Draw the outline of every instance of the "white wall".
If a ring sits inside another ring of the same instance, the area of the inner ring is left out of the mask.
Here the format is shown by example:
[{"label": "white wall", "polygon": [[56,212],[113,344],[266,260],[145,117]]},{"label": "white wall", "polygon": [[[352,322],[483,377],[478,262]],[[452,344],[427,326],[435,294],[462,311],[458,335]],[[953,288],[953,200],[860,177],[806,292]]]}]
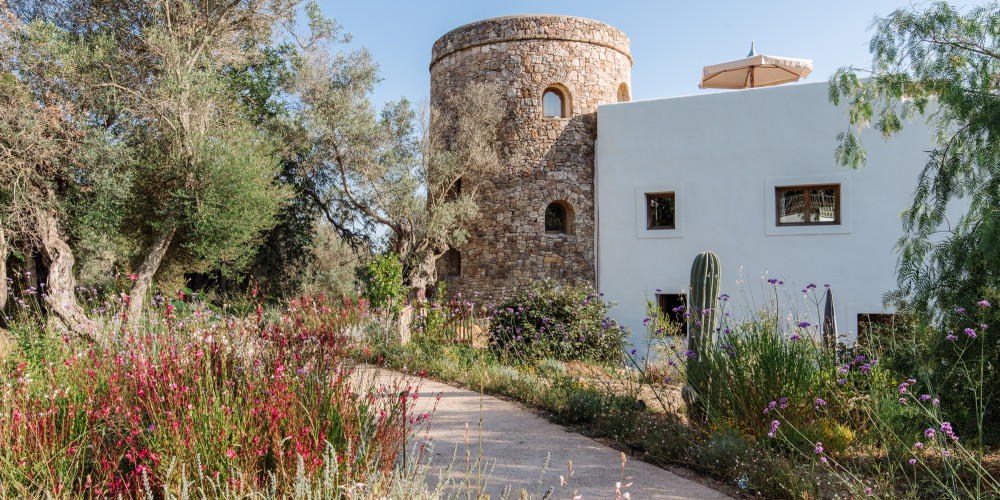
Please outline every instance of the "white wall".
[{"label": "white wall", "polygon": [[[828,103],[827,84],[823,82],[606,105],[598,107],[597,170],[598,226],[598,286],[607,299],[619,302],[612,316],[632,327],[634,340],[640,341],[646,293],[652,296],[658,288],[669,294],[687,289],[692,260],[700,251],[716,251],[723,265],[722,288],[740,308],[745,289],[761,300],[763,277],[783,279],[790,294],[805,309],[800,290],[810,283],[833,286],[840,333],[854,335],[858,313],[882,313],[881,295],[894,287],[896,256],[892,250],[901,233],[900,211],[907,207],[930,145],[929,131],[920,123],[909,124],[901,135],[886,143],[874,132],[864,134],[869,166],[857,171],[835,166],[833,158],[837,134],[847,129],[846,107]],[[841,183],[842,225],[819,227],[775,227],[774,185]],[[676,231],[645,231],[644,192],[676,191]]]}]

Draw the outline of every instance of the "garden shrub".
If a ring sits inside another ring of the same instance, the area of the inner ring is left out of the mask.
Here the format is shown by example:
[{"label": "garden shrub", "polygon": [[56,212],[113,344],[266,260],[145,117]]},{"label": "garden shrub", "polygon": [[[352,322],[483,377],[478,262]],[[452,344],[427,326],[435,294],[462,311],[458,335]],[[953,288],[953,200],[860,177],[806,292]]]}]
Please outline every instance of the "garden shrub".
[{"label": "garden shrub", "polygon": [[910,332],[893,335],[881,347],[884,351],[883,364],[901,379],[913,377],[919,384],[912,390],[930,394],[940,400],[940,413],[947,415],[956,433],[971,438],[978,435],[981,417],[984,444],[993,445],[1000,444],[1000,426],[987,424],[1000,421],[1000,371],[1000,291],[988,289],[966,295],[965,303],[939,312],[937,324],[926,322],[909,325]]},{"label": "garden shrub", "polygon": [[611,305],[605,301],[589,286],[575,287],[558,285],[550,280],[533,284],[529,289],[501,302],[492,309],[490,348],[500,354],[504,359],[524,362],[547,358],[565,361],[570,360],[590,360],[602,362],[620,361],[624,352],[627,330],[607,315]]},{"label": "garden shrub", "polygon": [[718,348],[697,354],[701,363],[684,363],[685,377],[692,370],[702,370],[708,383],[699,398],[707,407],[710,419],[731,418],[757,431],[768,428],[773,418],[766,410],[774,401],[787,421],[805,424],[815,417],[814,408],[816,399],[831,400],[829,394],[836,382],[834,376],[837,368],[835,354],[824,349],[807,330],[812,326],[802,322],[802,327],[791,325],[792,330],[772,314],[762,311],[756,315],[727,326],[722,334]]},{"label": "garden shrub", "polygon": [[363,295],[369,300],[371,307],[378,309],[383,308],[391,311],[395,314],[402,308],[407,291],[403,281],[403,267],[394,253],[390,252],[383,255],[375,257],[362,268],[358,269],[358,280]]}]

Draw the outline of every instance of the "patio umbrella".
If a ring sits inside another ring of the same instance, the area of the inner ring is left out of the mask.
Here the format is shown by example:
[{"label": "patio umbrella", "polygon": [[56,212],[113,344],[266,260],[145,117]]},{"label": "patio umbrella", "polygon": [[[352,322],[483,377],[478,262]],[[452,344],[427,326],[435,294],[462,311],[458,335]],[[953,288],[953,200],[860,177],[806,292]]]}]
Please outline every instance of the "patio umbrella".
[{"label": "patio umbrella", "polygon": [[832,294],[832,290],[828,288],[826,292],[826,298],[823,319],[822,332],[823,344],[828,348],[832,348],[836,345],[837,339],[837,326],[835,310]]},{"label": "patio umbrella", "polygon": [[795,81],[805,77],[812,72],[812,60],[762,55],[757,55],[752,44],[750,54],[745,58],[704,67],[703,74],[699,88],[743,89],[748,88],[772,86]]}]

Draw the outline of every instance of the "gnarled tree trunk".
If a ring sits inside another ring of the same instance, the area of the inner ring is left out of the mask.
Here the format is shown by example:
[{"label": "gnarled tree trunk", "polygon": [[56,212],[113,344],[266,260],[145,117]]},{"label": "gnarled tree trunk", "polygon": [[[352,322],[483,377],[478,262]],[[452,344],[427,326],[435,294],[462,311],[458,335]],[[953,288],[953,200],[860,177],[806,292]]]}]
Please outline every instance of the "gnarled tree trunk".
[{"label": "gnarled tree trunk", "polygon": [[432,251],[427,251],[421,259],[416,263],[410,277],[410,284],[416,298],[416,302],[423,302],[427,300],[426,293],[427,288],[433,285],[437,282],[437,268],[436,263],[439,255]]},{"label": "gnarled tree trunk", "polygon": [[91,342],[103,343],[104,339],[99,328],[88,318],[76,299],[75,292],[76,286],[75,279],[72,273],[75,260],[70,248],[61,235],[56,217],[48,210],[39,208],[34,211],[35,221],[38,232],[39,251],[48,264],[48,275],[45,282],[44,299],[50,310],[49,318],[60,326]]},{"label": "gnarled tree trunk", "polygon": [[133,326],[140,319],[147,294],[152,284],[152,280],[166,253],[176,230],[176,226],[170,224],[163,227],[158,234],[141,265],[136,275],[136,280],[130,293],[128,313],[128,323]]}]

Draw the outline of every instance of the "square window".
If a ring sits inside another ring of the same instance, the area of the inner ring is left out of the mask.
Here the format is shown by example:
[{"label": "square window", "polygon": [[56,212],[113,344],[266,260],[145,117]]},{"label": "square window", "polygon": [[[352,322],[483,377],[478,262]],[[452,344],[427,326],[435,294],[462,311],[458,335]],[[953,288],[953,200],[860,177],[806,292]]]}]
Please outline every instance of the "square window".
[{"label": "square window", "polygon": [[831,225],[840,225],[840,184],[824,185],[776,186],[775,191],[776,213],[776,226]]},{"label": "square window", "polygon": [[645,193],[646,201],[647,229],[653,230],[668,229],[675,229],[675,192],[667,192],[665,193]]},{"label": "square window", "polygon": [[687,322],[684,315],[686,306],[686,294],[657,294],[657,301],[661,314],[670,319],[671,321],[680,325],[680,335],[687,335]]}]

